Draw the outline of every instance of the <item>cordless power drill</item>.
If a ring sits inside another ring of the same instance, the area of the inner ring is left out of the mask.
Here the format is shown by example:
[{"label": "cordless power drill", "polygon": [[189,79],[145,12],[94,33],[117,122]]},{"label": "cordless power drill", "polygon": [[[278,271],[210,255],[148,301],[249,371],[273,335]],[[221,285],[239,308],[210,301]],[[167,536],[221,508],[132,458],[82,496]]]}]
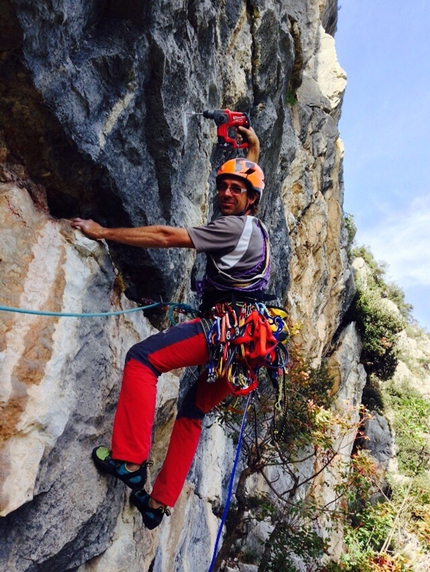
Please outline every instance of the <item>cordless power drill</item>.
[{"label": "cordless power drill", "polygon": [[205,110],[202,115],[206,118],[213,119],[217,125],[218,147],[223,149],[230,147],[242,149],[248,147],[248,142],[245,135],[239,132],[237,128],[241,126],[248,128],[250,127],[250,122],[248,114],[244,112],[231,111],[227,109]]}]

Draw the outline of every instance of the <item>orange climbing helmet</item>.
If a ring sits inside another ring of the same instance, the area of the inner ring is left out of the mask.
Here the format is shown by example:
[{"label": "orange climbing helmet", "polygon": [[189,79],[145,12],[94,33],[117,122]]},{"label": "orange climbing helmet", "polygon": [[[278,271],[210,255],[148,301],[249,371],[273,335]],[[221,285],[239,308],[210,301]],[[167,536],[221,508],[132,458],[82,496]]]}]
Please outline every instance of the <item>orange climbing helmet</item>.
[{"label": "orange climbing helmet", "polygon": [[245,158],[235,158],[237,159],[232,159],[224,163],[220,168],[217,174],[216,179],[217,186],[220,183],[223,177],[230,176],[236,177],[245,181],[248,187],[259,195],[259,200],[261,199],[262,193],[265,186],[264,179],[264,174],[261,168],[256,163]]}]

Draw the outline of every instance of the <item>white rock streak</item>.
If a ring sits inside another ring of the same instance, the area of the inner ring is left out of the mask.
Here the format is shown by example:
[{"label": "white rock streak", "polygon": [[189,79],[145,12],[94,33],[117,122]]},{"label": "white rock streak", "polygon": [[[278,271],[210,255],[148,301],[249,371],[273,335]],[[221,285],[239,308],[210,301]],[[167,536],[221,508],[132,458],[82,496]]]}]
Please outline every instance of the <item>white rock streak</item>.
[{"label": "white rock streak", "polygon": [[116,125],[120,116],[127,108],[135,96],[135,92],[127,92],[124,97],[117,101],[117,102],[113,107],[108,116],[104,126],[102,130],[99,134],[99,140],[100,148],[103,149],[106,143],[106,137],[109,135]]}]

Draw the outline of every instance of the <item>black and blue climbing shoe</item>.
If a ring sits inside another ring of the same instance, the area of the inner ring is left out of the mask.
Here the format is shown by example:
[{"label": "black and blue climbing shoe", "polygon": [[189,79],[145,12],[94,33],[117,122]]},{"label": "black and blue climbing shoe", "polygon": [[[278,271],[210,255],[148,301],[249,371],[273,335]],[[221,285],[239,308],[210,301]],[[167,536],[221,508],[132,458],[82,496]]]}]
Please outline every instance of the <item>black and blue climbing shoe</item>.
[{"label": "black and blue climbing shoe", "polygon": [[140,468],[134,471],[129,471],[126,467],[126,462],[124,461],[112,459],[110,450],[102,445],[92,450],[92,458],[97,468],[101,471],[109,474],[123,481],[129,487],[134,490],[142,489],[146,482],[147,476],[147,466],[153,463],[145,461],[141,464]]},{"label": "black and blue climbing shoe", "polygon": [[143,490],[138,491],[133,491],[130,496],[130,502],[140,511],[145,527],[151,530],[157,527],[161,522],[164,515],[170,516],[170,510],[166,507],[162,507],[155,509],[150,506],[150,496]]}]

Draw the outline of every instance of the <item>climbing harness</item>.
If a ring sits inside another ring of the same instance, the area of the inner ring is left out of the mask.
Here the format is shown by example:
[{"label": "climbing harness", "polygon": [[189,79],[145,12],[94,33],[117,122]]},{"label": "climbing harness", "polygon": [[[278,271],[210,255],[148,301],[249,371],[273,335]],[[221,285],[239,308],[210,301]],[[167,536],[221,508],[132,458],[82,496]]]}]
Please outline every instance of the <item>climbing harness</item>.
[{"label": "climbing harness", "polygon": [[210,356],[207,372],[207,382],[212,383],[219,378],[226,377],[234,395],[245,395],[256,389],[258,373],[261,367],[265,367],[269,371],[269,376],[276,387],[278,377],[286,366],[288,359],[288,353],[284,343],[287,339],[288,329],[285,310],[282,309],[283,317],[280,309],[272,310],[261,302],[253,303],[220,303],[215,305],[212,310],[213,322],[207,332],[207,342]]},{"label": "climbing harness", "polygon": [[238,442],[236,449],[235,459],[230,477],[227,497],[221,521],[219,526],[215,544],[211,563],[208,572],[213,572],[218,549],[218,547],[222,532],[227,516],[233,490],[234,479],[239,459],[243,435],[246,422],[247,412],[252,394],[250,392],[247,397],[244,413],[242,419]]}]

